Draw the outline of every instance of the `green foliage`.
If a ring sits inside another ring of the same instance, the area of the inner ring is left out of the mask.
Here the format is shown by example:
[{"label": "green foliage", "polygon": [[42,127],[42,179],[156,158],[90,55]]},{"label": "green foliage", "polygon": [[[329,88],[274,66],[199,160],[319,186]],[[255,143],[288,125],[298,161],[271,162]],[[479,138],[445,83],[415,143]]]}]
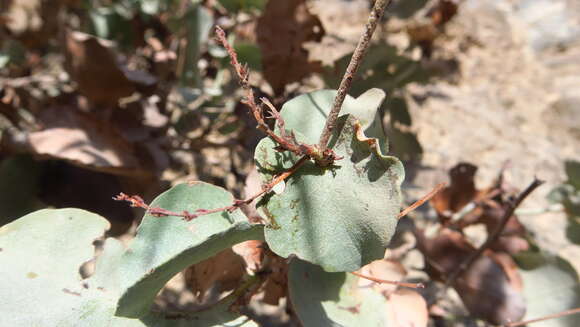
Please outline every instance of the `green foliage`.
[{"label": "green foliage", "polygon": [[566,161],[565,164],[565,170],[568,177],[568,183],[573,186],[577,189],[580,189],[580,162],[574,161]]},{"label": "green foliage", "polygon": [[[187,223],[178,217],[166,217],[162,219],[146,215],[138,230],[138,235],[126,251],[116,239],[108,239],[105,244],[104,253],[99,257],[94,275],[87,280],[81,280],[78,267],[93,256],[93,241],[102,235],[108,227],[108,221],[96,215],[79,209],[39,210],[0,228],[0,265],[11,268],[0,271],[0,278],[6,291],[0,299],[0,325],[8,326],[183,326],[195,321],[197,326],[255,326],[254,323],[227,310],[233,300],[214,307],[210,310],[185,316],[181,319],[166,319],[158,314],[149,312],[155,296],[171,277],[189,265],[200,261],[239,242],[251,239],[262,239],[262,226],[250,225],[242,214],[223,212],[204,216]],[[196,183],[191,185],[181,184],[159,196],[152,204],[174,209],[194,211],[198,209],[231,204],[233,197],[223,189],[204,183]],[[128,316],[135,319],[123,318],[119,316]]]},{"label": "green foliage", "polygon": [[[262,212],[270,220],[265,232],[266,240],[273,251],[284,258],[294,253],[301,259],[320,265],[327,271],[353,271],[372,261],[383,257],[385,249],[394,233],[401,202],[400,185],[404,177],[404,170],[399,160],[394,157],[384,155],[386,144],[377,110],[384,98],[384,93],[377,89],[372,89],[356,99],[349,97],[345,101],[342,112],[349,115],[342,116],[330,142],[335,153],[345,158],[336,162],[336,167],[322,168],[308,161],[287,182],[283,193],[273,195],[262,201]],[[287,128],[295,133],[299,141],[311,144],[317,142],[336,91],[319,91],[300,96],[286,103],[281,112]],[[264,181],[270,180],[272,176],[292,166],[299,158],[290,154],[277,152],[273,141],[267,137],[257,145],[256,154],[258,172],[262,174]],[[358,119],[367,137],[375,137],[374,143],[357,135],[354,129]]]},{"label": "green foliage", "polygon": [[252,43],[246,42],[237,42],[234,44],[234,48],[238,56],[239,60],[246,63],[251,70],[256,71],[262,71],[262,59],[260,50],[258,46]]},{"label": "green foliage", "polygon": [[385,312],[386,304],[386,298],[381,293],[376,291],[371,287],[362,288],[357,285],[359,279],[354,275],[342,272],[334,273],[325,272],[321,267],[299,260],[293,260],[290,265],[288,278],[290,296],[297,314],[304,326],[316,326],[320,327],[333,326],[386,326]]},{"label": "green foliage", "polygon": [[[0,326],[56,326],[77,321],[81,326],[90,321],[98,322],[102,313],[98,309],[89,314],[79,315],[79,311],[85,311],[96,299],[77,295],[82,289],[79,268],[81,264],[92,257],[94,252],[92,242],[108,228],[108,222],[100,216],[78,209],[63,209],[59,210],[41,210],[23,217],[0,228],[0,264],[3,268],[0,272],[0,280],[2,292],[0,299]],[[86,290],[84,294],[96,295],[93,290]]]},{"label": "green foliage", "polygon": [[[434,75],[433,71],[424,68],[420,61],[414,60],[399,52],[397,48],[386,43],[381,43],[370,47],[366,56],[359,69],[360,73],[352,87],[350,93],[357,95],[371,88],[380,88],[390,94],[395,93],[384,105],[385,111],[389,112],[391,119],[387,133],[393,146],[392,153],[402,160],[410,160],[415,159],[421,155],[423,150],[414,133],[399,127],[402,125],[411,127],[412,121],[405,100],[399,96],[397,90],[402,90],[408,83],[425,83]],[[342,74],[346,69],[350,60],[351,53],[341,58],[331,67],[326,67],[323,73],[324,80],[327,87],[337,88],[342,78]],[[396,5],[410,4],[417,3],[417,1],[401,1]]]},{"label": "green foliage", "polygon": [[418,141],[416,135],[406,130],[402,130],[399,126],[403,126],[407,127],[412,125],[412,121],[406,101],[400,97],[392,97],[387,105],[390,116],[390,122],[388,131],[388,135],[393,148],[392,152],[402,160],[410,160],[414,159],[422,154],[423,150],[421,145]]},{"label": "green foliage", "polygon": [[2,43],[2,47],[0,50],[0,69],[4,68],[10,64],[19,65],[23,64],[25,61],[25,49],[21,43],[15,40],[9,39]]},{"label": "green foliage", "polygon": [[134,36],[132,33],[130,18],[132,17],[127,17],[126,10],[119,6],[115,7],[100,7],[89,11],[89,16],[91,25],[89,28],[89,32],[101,38],[117,41],[119,45],[128,45],[133,44]]},{"label": "green foliage", "polygon": [[[222,212],[202,216],[189,222],[185,221],[179,217],[167,217],[159,218],[146,214],[137,231],[137,235],[124,255],[120,264],[122,294],[118,305],[117,314],[130,317],[139,317],[146,313],[155,296],[171,277],[188,266],[203,260],[242,241],[254,239],[262,239],[262,227],[258,225],[250,225],[245,216],[238,211],[232,213]],[[233,201],[232,195],[221,188],[205,183],[198,182],[190,185],[186,184],[178,185],[162,194],[152,202],[152,206],[159,207],[170,210],[194,212],[198,209],[210,209],[230,205]]]},{"label": "green foliage", "polygon": [[566,234],[569,240],[577,244],[580,244],[580,162],[570,161],[565,162],[565,169],[568,179],[565,183],[554,188],[548,195],[549,200],[556,203],[561,203],[564,207],[568,216],[568,225],[566,230]]},{"label": "green foliage", "polygon": [[148,0],[144,1],[122,0],[106,6],[96,7],[89,1],[85,5],[88,9],[89,20],[90,24],[86,28],[88,32],[102,38],[115,41],[122,47],[132,47],[141,36],[135,34],[135,18],[137,17],[141,20],[148,20],[153,16],[165,12],[171,13],[168,25],[172,32],[186,39],[185,49],[179,52],[183,62],[179,67],[178,75],[181,86],[200,87],[201,79],[197,65],[202,53],[202,48],[207,42],[210,30],[214,23],[213,18],[209,10],[195,1],[182,13],[175,1]]},{"label": "green foliage", "polygon": [[389,8],[389,13],[385,13],[388,14],[392,13],[395,16],[402,19],[410,18],[412,16],[419,10],[427,4],[427,0],[401,0],[393,2],[392,8]]},{"label": "green foliage", "polygon": [[[544,264],[531,270],[519,270],[522,276],[524,287],[524,297],[526,298],[527,308],[525,320],[541,317],[551,314],[556,313],[575,308],[580,307],[580,286],[577,273],[569,263],[559,258],[548,258],[543,258]],[[541,326],[552,327],[580,326],[580,316],[573,315],[543,322]]]},{"label": "green foliage", "polygon": [[213,24],[213,20],[209,10],[198,4],[188,10],[185,15],[177,21],[180,26],[184,26],[187,44],[184,54],[183,54],[185,62],[180,73],[180,81],[182,85],[188,85],[194,87],[199,87],[201,82],[197,65],[200,57],[202,44],[206,43],[209,36],[209,32]]},{"label": "green foliage", "polygon": [[[369,47],[367,54],[359,69],[360,75],[352,86],[351,93],[357,95],[371,88],[379,88],[384,90],[389,93],[397,88],[401,88],[407,84],[413,82],[423,83],[428,81],[432,73],[423,68],[420,61],[413,60],[403,55],[399,54],[397,49],[393,46],[384,43]],[[329,87],[334,88],[338,87],[344,73],[352,55],[348,54],[337,61],[333,67],[327,67],[324,73],[325,84]]]},{"label": "green foliage", "polygon": [[256,10],[263,10],[267,1],[268,0],[219,0],[219,3],[229,12],[236,12],[241,10],[245,11]]},{"label": "green foliage", "polygon": [[[385,97],[384,91],[373,89],[356,98],[347,97],[330,145],[337,155],[344,157],[332,167],[322,168],[309,161],[289,178],[284,193],[263,197],[260,209],[270,221],[264,233],[264,225],[250,224],[240,210],[231,212],[224,210],[187,221],[180,217],[156,217],[146,213],[137,231],[137,235],[126,251],[117,240],[109,239],[105,242],[104,252],[98,259],[94,276],[81,282],[79,271],[81,264],[92,256],[92,241],[109,228],[103,218],[78,209],[44,210],[31,214],[3,227],[0,233],[3,265],[12,269],[3,273],[2,280],[15,284],[14,294],[3,298],[6,303],[1,309],[18,313],[2,315],[13,317],[18,324],[33,325],[42,318],[56,324],[63,322],[79,325],[154,326],[175,326],[195,318],[199,326],[217,325],[241,318],[229,312],[227,303],[215,306],[209,311],[175,320],[168,320],[150,312],[155,297],[164,285],[178,272],[240,242],[248,240],[266,240],[273,251],[284,257],[294,254],[314,264],[295,260],[294,269],[312,271],[313,276],[319,274],[329,294],[321,292],[316,297],[300,293],[315,291],[308,285],[320,279],[312,279],[298,286],[300,273],[293,273],[294,296],[307,297],[316,303],[334,291],[342,294],[340,300],[325,307],[331,320],[343,323],[356,318],[351,314],[342,314],[338,308],[362,300],[349,296],[349,290],[353,277],[344,273],[331,274],[323,271],[352,271],[383,256],[385,249],[394,233],[401,202],[400,186],[404,177],[403,166],[397,158],[385,155],[387,146],[378,109]],[[286,103],[281,112],[287,128],[295,133],[298,140],[312,144],[317,142],[336,92],[327,90],[302,95]],[[234,203],[234,197],[222,188],[200,182],[176,185],[155,199],[150,206],[177,212],[222,208]],[[256,163],[265,182],[291,166],[299,158],[276,151],[272,139],[264,138],[256,149]],[[384,297],[371,291],[363,291],[365,298],[363,312],[369,323],[380,320],[373,308],[384,301]],[[37,314],[27,315],[18,311],[33,306],[44,307]],[[301,311],[304,321],[322,319]]]}]

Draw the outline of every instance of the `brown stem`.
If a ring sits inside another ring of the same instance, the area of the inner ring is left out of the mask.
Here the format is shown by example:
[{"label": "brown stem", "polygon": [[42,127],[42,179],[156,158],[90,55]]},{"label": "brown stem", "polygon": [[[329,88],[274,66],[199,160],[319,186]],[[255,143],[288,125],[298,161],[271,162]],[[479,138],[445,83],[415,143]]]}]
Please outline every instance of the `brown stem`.
[{"label": "brown stem", "polygon": [[405,216],[415,209],[423,204],[434,196],[446,186],[446,183],[440,183],[432,190],[427,194],[402,211],[401,211],[397,217],[397,219],[399,219]]},{"label": "brown stem", "polygon": [[240,200],[245,204],[249,204],[257,198],[271,191],[275,185],[286,179],[296,172],[300,166],[301,167],[308,159],[308,156],[304,156],[298,160],[292,167],[275,177],[272,181],[265,185],[263,187],[262,191],[244,200]]},{"label": "brown stem", "polygon": [[112,199],[119,201],[128,201],[132,207],[139,207],[144,209],[153,216],[158,217],[163,217],[172,216],[181,217],[185,220],[190,221],[201,216],[224,211],[232,212],[238,209],[245,204],[249,204],[257,198],[271,191],[275,185],[286,179],[296,172],[298,168],[308,160],[308,156],[302,156],[292,167],[278,175],[269,182],[263,186],[261,191],[247,199],[241,200],[236,199],[231,205],[212,209],[199,209],[192,213],[184,210],[180,213],[157,207],[152,207],[146,204],[142,198],[136,195],[131,196],[121,193]]},{"label": "brown stem", "polygon": [[228,53],[231,60],[231,65],[234,67],[242,88],[246,93],[246,98],[243,102],[248,106],[257,123],[257,127],[278,144],[277,149],[281,151],[289,151],[299,156],[307,156],[315,161],[321,166],[327,166],[333,164],[335,160],[342,159],[329,149],[325,151],[319,151],[317,146],[307,144],[299,143],[291,132],[289,136],[284,127],[284,121],[276,108],[265,98],[261,98],[262,103],[266,105],[270,111],[270,117],[275,118],[280,129],[280,135],[276,134],[265,122],[261,105],[256,102],[255,96],[252,88],[249,82],[249,72],[246,66],[241,64],[233,47],[228,43],[224,30],[217,26],[215,30],[218,39],[221,43]]},{"label": "brown stem", "polygon": [[488,237],[484,243],[473,253],[458,266],[447,279],[446,284],[446,288],[453,286],[458,276],[469,268],[483,253],[487,249],[500,237],[509,220],[513,215],[515,210],[527,196],[544,182],[535,178],[534,181],[522,192],[518,196],[515,200],[509,202],[506,210],[502,218],[500,223],[492,233]]},{"label": "brown stem", "polygon": [[373,277],[364,275],[357,272],[352,272],[350,273],[354,275],[377,283],[386,284],[390,284],[399,286],[403,287],[414,288],[424,288],[424,285],[421,283],[409,283],[393,281],[386,280],[380,279]]},{"label": "brown stem", "polygon": [[371,11],[363,32],[352,56],[350,62],[342,79],[336,96],[334,100],[333,106],[328,116],[323,130],[320,137],[318,146],[321,153],[327,149],[327,144],[334,129],[344,100],[351,86],[353,78],[356,73],[369,46],[371,38],[388,4],[390,4],[391,0],[376,0],[374,5]]},{"label": "brown stem", "polygon": [[521,326],[533,323],[550,319],[558,318],[576,314],[580,312],[580,308],[575,308],[577,309],[574,309],[563,311],[559,313],[552,314],[544,317],[517,322],[513,322],[508,324],[505,324],[504,327],[512,327]]},{"label": "brown stem", "polygon": [[505,327],[514,327],[526,325],[528,324],[542,321],[561,317],[580,313],[580,308],[577,308],[573,309],[554,314],[546,316],[543,317],[520,322],[510,323],[503,325]]},{"label": "brown stem", "polygon": [[223,307],[228,307],[234,304],[241,297],[251,288],[258,284],[258,283],[263,281],[260,275],[255,275],[253,276],[249,276],[249,278],[239,286],[231,293],[214,304],[210,306],[210,308]]}]

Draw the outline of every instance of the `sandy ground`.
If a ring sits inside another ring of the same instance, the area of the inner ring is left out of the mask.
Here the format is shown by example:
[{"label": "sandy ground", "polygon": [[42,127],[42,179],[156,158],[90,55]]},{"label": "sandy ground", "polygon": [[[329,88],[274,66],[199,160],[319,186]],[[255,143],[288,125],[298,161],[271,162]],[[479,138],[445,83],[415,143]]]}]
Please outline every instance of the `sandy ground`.
[{"label": "sandy ground", "polygon": [[[429,97],[423,104],[413,103],[411,111],[415,129],[425,152],[422,165],[435,169],[420,171],[413,183],[422,186],[433,184],[438,180],[441,169],[449,168],[459,161],[469,161],[478,165],[480,185],[487,185],[496,175],[502,164],[509,160],[510,164],[506,176],[515,187],[524,188],[535,176],[547,182],[523,204],[523,208],[545,208],[548,204],[546,200],[547,193],[566,178],[563,168],[563,160],[580,160],[580,41],[580,3],[571,1],[503,1],[471,0],[461,5],[459,13],[448,26],[446,39],[440,40],[443,54],[452,54],[459,60],[460,76],[457,83],[438,82],[424,87],[410,87],[410,94],[428,93],[438,95]],[[580,247],[569,244],[564,234],[566,219],[563,212],[521,216],[521,220],[535,235],[541,247],[560,254],[579,265]]]},{"label": "sandy ground", "polygon": [[[409,85],[406,90],[408,103],[413,121],[412,128],[424,150],[424,155],[404,185],[410,203],[438,183],[447,180],[447,170],[463,160],[479,166],[477,181],[482,188],[490,184],[504,164],[509,163],[505,178],[515,187],[524,189],[536,176],[547,182],[522,204],[523,208],[543,211],[549,204],[545,197],[554,187],[566,179],[563,165],[565,160],[580,160],[580,2],[572,0],[470,0],[461,2],[458,13],[446,27],[444,34],[435,41],[434,60],[454,58],[459,69],[453,76],[447,76],[425,85]],[[364,1],[349,1],[333,0],[330,6],[327,1],[313,1],[314,10],[319,14],[329,34],[322,49],[314,47],[311,52],[312,57],[335,58],[349,52],[354,46],[368,13],[368,3]],[[521,220],[533,234],[542,248],[565,257],[580,267],[580,247],[570,244],[565,236],[566,218],[561,211],[522,216]],[[406,41],[399,33],[393,36],[381,35],[392,43],[405,46]],[[349,41],[340,47],[333,47],[333,40]],[[387,33],[396,22],[378,33]]]}]

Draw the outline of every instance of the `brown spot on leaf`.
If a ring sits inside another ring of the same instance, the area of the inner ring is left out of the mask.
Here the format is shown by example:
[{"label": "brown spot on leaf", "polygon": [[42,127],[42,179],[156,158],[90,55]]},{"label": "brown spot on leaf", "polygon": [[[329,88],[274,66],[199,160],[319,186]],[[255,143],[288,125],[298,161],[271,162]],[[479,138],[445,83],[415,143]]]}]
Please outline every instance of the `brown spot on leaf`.
[{"label": "brown spot on leaf", "polygon": [[33,272],[28,272],[26,275],[27,278],[32,279],[36,279],[34,278],[38,277],[38,274],[37,274]]},{"label": "brown spot on leaf", "polygon": [[270,212],[266,207],[262,207],[262,209],[265,215],[267,216],[269,224],[266,227],[273,229],[279,229],[281,228],[279,224],[277,223],[276,219]]},{"label": "brown spot on leaf", "polygon": [[346,307],[339,307],[340,309],[348,311],[351,313],[355,314],[359,314],[360,312],[360,305],[361,305],[360,303],[354,306]]},{"label": "brown spot on leaf", "polygon": [[82,295],[78,292],[72,291],[66,288],[63,288],[62,291],[67,294],[78,296],[80,296]]}]

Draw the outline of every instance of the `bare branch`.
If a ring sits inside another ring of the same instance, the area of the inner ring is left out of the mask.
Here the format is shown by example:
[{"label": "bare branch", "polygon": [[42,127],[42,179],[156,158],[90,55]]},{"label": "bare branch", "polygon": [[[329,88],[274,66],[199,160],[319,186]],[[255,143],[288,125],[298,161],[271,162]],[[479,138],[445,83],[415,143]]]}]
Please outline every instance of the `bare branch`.
[{"label": "bare branch", "polygon": [[398,214],[397,219],[399,219],[405,216],[423,204],[427,201],[428,201],[446,186],[446,184],[444,183],[440,183],[432,190],[422,198],[418,200],[410,206],[405,209]]},{"label": "bare branch", "polygon": [[340,112],[344,100],[351,86],[354,77],[370,44],[370,41],[378,23],[381,19],[386,7],[390,4],[391,0],[376,0],[370,14],[363,33],[360,38],[339,87],[338,92],[334,100],[333,106],[327,118],[324,129],[321,134],[318,146],[321,152],[325,152],[329,140],[336,125],[336,121]]},{"label": "bare branch", "polygon": [[409,283],[393,281],[386,280],[380,279],[373,277],[364,275],[357,272],[352,272],[350,273],[354,275],[377,283],[386,284],[390,284],[399,286],[403,287],[414,288],[424,288],[424,285],[421,283]]},{"label": "bare branch", "polygon": [[291,176],[302,164],[308,160],[308,157],[304,156],[295,163],[292,167],[275,177],[268,183],[263,186],[261,191],[254,195],[246,199],[242,200],[235,199],[231,205],[212,209],[199,209],[192,213],[187,211],[177,212],[172,211],[157,207],[152,207],[146,204],[142,198],[137,195],[130,196],[126,194],[122,193],[112,198],[117,201],[125,201],[129,202],[131,207],[137,207],[145,209],[150,214],[155,217],[164,217],[171,216],[182,217],[185,221],[190,221],[201,216],[224,211],[232,212],[240,208],[242,205],[249,204],[257,198],[271,191],[274,186]]},{"label": "bare branch", "polygon": [[284,127],[284,122],[278,111],[265,97],[260,100],[270,109],[271,116],[276,119],[281,132],[279,136],[271,130],[264,120],[261,106],[256,103],[254,92],[249,83],[249,73],[246,67],[241,65],[238,60],[236,52],[226,39],[225,32],[217,25],[216,30],[217,37],[228,53],[231,59],[231,63],[235,70],[241,85],[246,93],[246,98],[244,102],[250,109],[260,129],[277,143],[279,150],[287,150],[299,156],[306,156],[314,161],[321,166],[329,166],[342,158],[338,156],[330,149],[326,149],[322,151],[315,145],[303,144],[298,142],[292,133],[288,135]]},{"label": "bare branch", "polygon": [[[131,207],[139,207],[145,209],[152,215],[156,217],[175,216],[182,217],[186,220],[191,220],[196,218],[200,215],[196,214],[193,214],[187,211],[183,211],[180,213],[175,212],[157,207],[152,207],[146,204],[140,196],[136,195],[129,196],[128,194],[121,193],[113,198],[113,200],[120,201],[125,201],[129,202]],[[207,214],[206,212],[202,214]]]},{"label": "bare branch", "polygon": [[446,284],[446,288],[453,285],[460,274],[468,269],[483,253],[487,249],[500,237],[509,220],[513,215],[517,207],[524,201],[527,196],[532,192],[544,182],[534,178],[534,181],[521,193],[518,196],[515,200],[509,202],[506,210],[502,218],[500,223],[497,227],[488,237],[484,243],[472,254],[459,265],[447,279]]},{"label": "bare branch", "polygon": [[568,310],[555,314],[550,315],[543,317],[520,322],[510,323],[503,325],[505,327],[514,327],[521,326],[533,323],[547,320],[566,316],[580,313],[580,308],[576,308],[574,309]]}]

